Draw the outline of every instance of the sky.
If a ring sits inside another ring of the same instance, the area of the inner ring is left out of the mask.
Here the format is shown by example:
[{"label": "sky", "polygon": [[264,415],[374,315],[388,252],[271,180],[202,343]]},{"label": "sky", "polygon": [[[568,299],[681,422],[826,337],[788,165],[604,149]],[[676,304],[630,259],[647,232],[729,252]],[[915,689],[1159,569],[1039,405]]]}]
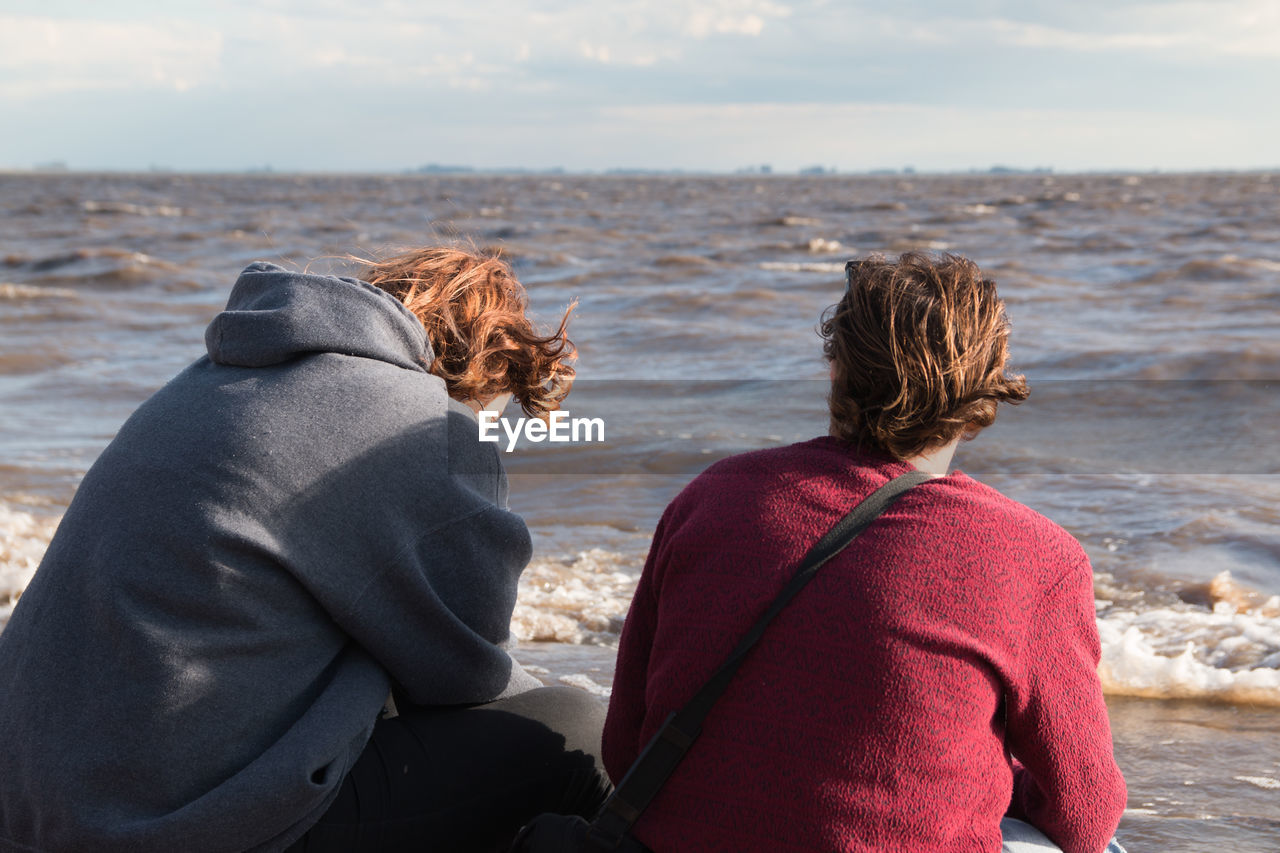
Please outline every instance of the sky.
[{"label": "sky", "polygon": [[877,3],[835,0],[292,0],[163,3],[102,0],[0,1],[0,170],[60,162],[74,169],[145,170],[401,171],[429,164],[584,171],[624,168],[726,172],[767,163],[777,172],[817,166],[848,171],[912,168],[921,171],[1046,167],[1059,171],[1256,169],[1280,167],[1280,0],[1154,0],[900,0]]}]

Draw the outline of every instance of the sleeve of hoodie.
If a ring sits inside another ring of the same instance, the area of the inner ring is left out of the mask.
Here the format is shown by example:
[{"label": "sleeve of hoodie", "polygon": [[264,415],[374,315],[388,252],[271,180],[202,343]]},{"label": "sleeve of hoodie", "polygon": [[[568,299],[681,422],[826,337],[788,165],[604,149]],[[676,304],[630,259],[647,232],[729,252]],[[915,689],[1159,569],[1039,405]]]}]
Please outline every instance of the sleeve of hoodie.
[{"label": "sleeve of hoodie", "polygon": [[1021,655],[1023,670],[1021,682],[1009,695],[1007,738],[1016,763],[1011,814],[1035,825],[1068,853],[1100,853],[1114,833],[1126,804],[1126,786],[1114,759],[1108,717],[1096,671],[1101,651],[1093,606],[1092,571],[1082,551],[1072,567],[1048,593],[1030,619],[1027,644]]},{"label": "sleeve of hoodie", "polygon": [[424,531],[419,539],[371,578],[347,611],[334,615],[339,624],[387,670],[412,704],[443,705],[483,702],[541,685],[525,673],[502,647],[508,635],[517,578],[526,560],[522,538],[514,532],[510,513],[490,505],[453,518]]},{"label": "sleeve of hoodie", "polygon": [[386,669],[411,703],[423,705],[444,705],[482,702],[541,686],[540,682],[527,673],[504,651],[516,598],[518,578],[531,557],[531,541],[524,520],[506,508],[506,480],[492,446],[475,447],[474,422],[466,423],[451,416],[452,447],[467,458],[453,461],[442,481],[431,485],[435,514],[403,538],[403,544],[379,565],[372,566],[362,585],[351,590],[344,603],[330,612],[336,622]]}]

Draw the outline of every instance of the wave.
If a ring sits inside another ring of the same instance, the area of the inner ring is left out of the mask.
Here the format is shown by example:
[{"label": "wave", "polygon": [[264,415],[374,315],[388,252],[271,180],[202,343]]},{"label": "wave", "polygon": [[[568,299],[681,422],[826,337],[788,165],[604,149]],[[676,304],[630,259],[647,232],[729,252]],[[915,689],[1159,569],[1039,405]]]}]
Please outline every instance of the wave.
[{"label": "wave", "polygon": [[582,257],[566,252],[542,249],[543,250],[531,249],[524,252],[520,259],[522,265],[535,268],[589,267],[593,264]]},{"label": "wave", "polygon": [[49,299],[75,299],[79,296],[73,291],[68,289],[52,287],[41,287],[30,285],[0,282],[0,301],[15,301]]},{"label": "wave", "polygon": [[768,226],[797,227],[805,227],[820,226],[824,224],[823,220],[811,217],[792,215],[786,215],[775,219],[767,220],[761,224]]},{"label": "wave", "polygon": [[902,253],[912,251],[925,251],[942,252],[953,248],[954,244],[948,241],[934,238],[905,236],[891,241],[887,247],[891,253]]},{"label": "wave", "polygon": [[60,365],[72,364],[76,362],[76,353],[55,339],[12,352],[0,352],[0,376],[21,375],[40,375]]},{"label": "wave", "polygon": [[[1134,245],[1113,233],[1104,233],[1100,232],[1077,237],[1050,236],[1038,246],[1039,250],[1045,252],[1070,254],[1088,252],[1092,253],[1123,252],[1135,249]],[[1040,227],[1055,228],[1054,224]]]},{"label": "wave", "polygon": [[701,290],[688,290],[668,289],[650,298],[647,302],[655,312],[686,312],[713,311],[721,314],[728,313],[737,316],[767,315],[777,310],[774,306],[784,295],[773,289],[742,287],[730,293]]},{"label": "wave", "polygon": [[186,213],[182,208],[168,205],[145,206],[126,202],[85,200],[80,204],[81,210],[86,213],[95,214],[176,217],[182,216]]},{"label": "wave", "polygon": [[[1148,607],[1132,600],[1116,602],[1107,598],[1126,599],[1107,574],[1099,575],[1098,627],[1102,648],[1099,676],[1106,694],[1163,699],[1196,699],[1280,707],[1280,596],[1265,597],[1223,572],[1179,601]],[[536,558],[521,576],[510,632],[519,641],[579,645],[609,645],[616,643],[640,573],[643,551],[629,554],[593,548],[564,559]],[[56,528],[59,519],[40,517],[0,503],[0,630],[7,621],[17,601],[31,579]]]},{"label": "wave", "polygon": [[28,283],[43,286],[129,287],[169,279],[184,272],[183,267],[142,252],[116,247],[78,249],[63,253],[35,258],[14,257],[6,259],[6,265],[28,276]]},{"label": "wave", "polygon": [[1102,658],[1099,673],[1105,693],[1161,699],[1197,699],[1280,707],[1280,596],[1265,598],[1233,580],[1228,572],[1222,572],[1206,585],[1208,607],[1182,601],[1155,607],[1118,606],[1104,600],[1099,602],[1098,628],[1102,644]]},{"label": "wave", "polygon": [[1280,378],[1280,346],[1261,346],[1238,352],[1221,352],[1207,351],[1191,354],[1161,354],[1149,364],[1142,367],[1135,375],[1141,379],[1159,380],[1248,381],[1273,381]]},{"label": "wave", "polygon": [[811,239],[803,246],[812,254],[831,254],[841,252],[846,254],[853,253],[852,249],[844,246],[838,240],[816,237]]},{"label": "wave", "polygon": [[[1098,629],[1103,648],[1098,674],[1106,694],[1157,699],[1191,699],[1280,707],[1280,596],[1264,598],[1233,580],[1225,571],[1206,585],[1212,600],[1209,607],[1186,604],[1157,607],[1124,607],[1099,599]],[[638,560],[595,548],[567,561],[536,561],[523,576],[511,630],[518,640],[588,645],[615,644],[635,588]]]},{"label": "wave", "polygon": [[[1030,376],[1035,394],[1038,381],[1042,394],[1047,380],[1069,380],[1083,382],[1135,382],[1158,381],[1183,382],[1239,382],[1274,381],[1280,377],[1280,346],[1263,344],[1243,350],[1216,350],[1207,346],[1199,352],[1182,352],[1171,349],[1100,349],[1075,352],[1052,352],[1024,357],[1018,367]],[[1101,392],[1104,386],[1099,385],[1094,391]],[[1134,385],[1132,390],[1141,389],[1142,385]]]},{"label": "wave", "polygon": [[843,274],[845,263],[841,262],[762,262],[758,264],[759,269],[767,271],[796,272],[811,272],[829,274],[834,273]]},{"label": "wave", "polygon": [[29,513],[14,509],[0,502],[0,630],[8,620],[19,597],[30,581],[53,535],[58,519],[40,518]]},{"label": "wave", "polygon": [[635,590],[639,567],[621,554],[600,549],[580,552],[570,560],[534,560],[521,576],[517,601],[511,624],[511,633],[517,640],[579,644],[597,644],[615,642]]},{"label": "wave", "polygon": [[1213,259],[1198,259],[1187,261],[1172,269],[1161,270],[1136,279],[1136,283],[1163,283],[1173,281],[1215,282],[1216,281],[1238,281],[1254,279],[1263,276],[1272,276],[1280,271],[1280,261],[1258,258],[1246,258],[1231,254],[1225,254]]},{"label": "wave", "polygon": [[701,255],[683,254],[662,255],[653,261],[654,266],[661,267],[705,267],[714,266],[718,263],[714,259]]}]

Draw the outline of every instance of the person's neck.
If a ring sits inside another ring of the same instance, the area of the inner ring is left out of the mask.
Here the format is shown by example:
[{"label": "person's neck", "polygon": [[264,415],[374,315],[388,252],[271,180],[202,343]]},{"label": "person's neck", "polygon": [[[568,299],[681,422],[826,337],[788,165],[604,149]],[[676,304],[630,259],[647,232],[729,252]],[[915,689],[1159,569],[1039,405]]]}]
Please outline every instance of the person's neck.
[{"label": "person's neck", "polygon": [[928,448],[920,454],[903,460],[917,469],[934,477],[946,477],[959,441],[958,437],[947,444]]}]

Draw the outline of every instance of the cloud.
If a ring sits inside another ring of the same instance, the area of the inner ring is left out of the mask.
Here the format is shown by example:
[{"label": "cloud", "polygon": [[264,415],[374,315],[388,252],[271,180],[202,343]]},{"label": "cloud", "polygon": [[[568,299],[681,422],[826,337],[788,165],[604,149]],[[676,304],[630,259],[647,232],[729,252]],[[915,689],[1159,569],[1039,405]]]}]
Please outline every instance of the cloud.
[{"label": "cloud", "polygon": [[[398,86],[406,82],[474,89],[513,84],[546,91],[573,72],[599,65],[641,69],[685,62],[695,55],[698,45],[720,39],[760,38],[772,22],[789,17],[792,9],[773,0],[617,0],[608,4],[560,0],[523,3],[515,13],[509,0],[482,0],[429,7],[392,0],[328,0],[320,5],[289,0],[243,5],[241,13],[220,22],[227,39],[259,54],[252,60],[252,75],[241,73],[249,58],[229,64],[227,75],[256,79],[297,76],[310,70],[351,72],[349,82]],[[548,76],[534,80],[532,68],[543,69]]]},{"label": "cloud", "polygon": [[1280,57],[1280,5],[1272,0],[1227,0],[1227,2],[1187,2],[1151,7],[1152,13],[1168,32],[1189,35],[1188,47],[1194,50],[1200,49],[1231,56]]},{"label": "cloud", "polygon": [[922,3],[927,12],[900,9],[888,14],[865,14],[864,21],[886,36],[931,44],[990,44],[1085,53],[1139,51],[1182,54],[1187,57],[1226,56],[1280,57],[1280,4],[1270,0],[1176,0],[1172,2],[1111,3],[1090,5],[1087,10],[1075,9],[1069,20],[1056,19],[1064,13],[1032,3],[1010,5],[1007,14],[954,16],[947,13],[946,3]]},{"label": "cloud", "polygon": [[[107,155],[202,168],[270,160],[280,168],[393,168],[427,161],[584,168],[617,166],[720,168],[767,160],[782,168],[819,162],[851,168],[902,165],[951,169],[994,162],[1083,168],[1113,164],[1170,168],[1217,165],[1267,164],[1273,156],[1259,153],[1277,123],[1255,105],[1280,94],[1280,4],[1270,0],[1077,0],[982,0],[979,14],[960,13],[946,0],[900,0],[892,5],[854,0],[499,0],[425,4],[411,0],[235,0],[167,7],[166,17],[154,17],[154,5],[128,0],[110,4],[51,0],[47,16],[0,15],[0,111],[31,133],[0,139],[0,161],[20,165],[54,157],[110,167]],[[272,134],[244,136],[232,160],[218,129],[236,126],[247,113],[287,130],[332,115],[361,128],[396,128],[350,149],[270,150]],[[83,116],[86,108],[97,118],[98,134],[76,141],[58,116]],[[197,116],[209,142],[197,157],[190,131]],[[858,136],[858,122],[872,122],[876,138]],[[974,115],[985,116],[1000,130],[989,132]]]},{"label": "cloud", "polygon": [[1038,24],[1013,21],[1002,19],[995,19],[978,24],[978,29],[985,30],[997,42],[1021,47],[1048,48],[1088,52],[1108,50],[1163,49],[1185,47],[1191,40],[1191,35],[1186,33],[1130,33],[1102,34],[1087,32],[1075,32]]},{"label": "cloud", "polygon": [[682,33],[697,39],[703,39],[716,34],[759,36],[765,28],[767,19],[788,17],[791,13],[791,8],[766,0],[718,0],[718,2],[694,2],[689,4]]},{"label": "cloud", "polygon": [[0,96],[19,98],[37,97],[68,91],[139,89],[158,89],[184,91],[215,79],[220,69],[222,42],[220,34],[184,21],[147,23],[5,15],[0,16]]}]

